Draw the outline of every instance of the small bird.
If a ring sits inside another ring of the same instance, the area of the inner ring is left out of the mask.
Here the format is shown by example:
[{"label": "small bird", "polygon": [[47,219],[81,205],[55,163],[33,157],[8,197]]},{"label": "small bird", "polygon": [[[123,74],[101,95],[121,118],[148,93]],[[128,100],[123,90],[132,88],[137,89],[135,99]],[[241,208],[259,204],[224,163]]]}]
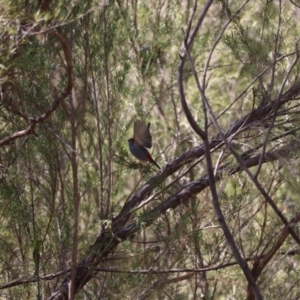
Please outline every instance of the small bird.
[{"label": "small bird", "polygon": [[152,146],[152,137],[150,133],[150,124],[149,122],[147,126],[143,121],[140,120],[136,120],[134,124],[134,137],[128,140],[128,143],[131,154],[137,158],[138,160],[145,161],[149,161],[160,169],[160,167],[152,158],[150,154],[146,148],[151,148]]}]

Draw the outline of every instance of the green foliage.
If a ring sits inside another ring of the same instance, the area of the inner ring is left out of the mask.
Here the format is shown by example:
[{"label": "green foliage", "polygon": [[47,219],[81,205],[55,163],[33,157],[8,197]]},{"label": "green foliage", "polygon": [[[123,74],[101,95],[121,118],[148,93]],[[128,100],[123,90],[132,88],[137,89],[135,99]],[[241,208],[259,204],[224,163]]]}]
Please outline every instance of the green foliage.
[{"label": "green foliage", "polygon": [[[139,163],[128,151],[127,140],[132,137],[132,126],[135,119],[150,120],[153,139],[152,155],[163,168],[182,154],[192,151],[203,142],[188,125],[179,100],[177,84],[177,69],[183,42],[181,27],[186,30],[194,3],[177,1],[161,2],[49,1],[49,8],[26,1],[2,1],[0,15],[0,83],[1,87],[0,142],[29,128],[32,121],[53,109],[44,120],[36,124],[34,131],[0,146],[0,212],[1,224],[0,241],[1,299],[48,298],[64,280],[65,273],[46,281],[42,276],[71,268],[73,249],[78,250],[76,262],[92,254],[89,250],[97,238],[101,230],[110,230],[115,219],[129,199],[141,188],[151,186],[151,193],[143,193],[144,199],[133,209],[125,227],[136,223],[141,229],[123,242],[95,267],[103,268],[76,297],[94,299],[181,299],[205,297],[209,299],[247,298],[247,282],[234,257],[216,217],[209,188],[194,192],[190,186],[207,174],[205,157],[193,166],[196,160],[186,161],[174,172],[167,167],[165,177],[153,178],[157,171],[152,165]],[[299,8],[291,3],[268,1],[249,2],[236,17],[235,11],[242,2],[238,1],[225,8],[214,3],[194,41],[191,56],[202,88],[223,131],[228,132],[235,121],[265,103],[269,103],[287,91],[299,78],[299,61],[293,65],[297,48]],[[224,217],[239,250],[252,269],[255,256],[266,254],[275,244],[284,226],[245,172],[230,173],[237,163],[227,146],[212,149],[214,166],[223,172],[216,184]],[[292,144],[297,146],[298,131],[288,134],[289,130],[299,128],[298,107],[296,99],[279,112],[272,129],[267,132],[273,117],[265,116],[265,123],[250,124],[251,128],[230,137],[229,141],[240,157],[263,155],[261,143],[265,144],[264,153]],[[259,170],[258,179],[289,221],[299,213],[299,171],[298,148],[294,147],[287,155],[250,170],[254,173]],[[296,299],[299,263],[299,253],[290,256],[287,251],[295,249],[295,241],[289,237],[263,270],[256,283],[266,299]],[[198,125],[204,128],[206,114],[188,60],[184,68],[184,88],[189,107]],[[66,46],[72,55],[72,92],[62,98],[70,79],[67,70]],[[167,209],[169,201],[189,190],[189,197]],[[203,9],[203,0],[198,3],[192,23],[192,28]],[[29,283],[3,288],[4,285],[18,279],[27,279]],[[210,142],[218,131],[211,124],[208,131]],[[40,276],[35,283],[29,280],[35,275]],[[121,272],[105,272],[110,268]],[[60,104],[52,109],[59,98]],[[181,272],[166,272],[171,269]]]}]

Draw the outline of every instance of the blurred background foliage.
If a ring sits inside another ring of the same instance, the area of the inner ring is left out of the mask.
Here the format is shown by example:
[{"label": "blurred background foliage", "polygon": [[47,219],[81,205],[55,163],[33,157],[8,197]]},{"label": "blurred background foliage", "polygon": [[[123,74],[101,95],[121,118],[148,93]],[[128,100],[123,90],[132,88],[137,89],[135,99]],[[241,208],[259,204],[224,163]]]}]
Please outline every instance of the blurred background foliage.
[{"label": "blurred background foliage", "polygon": [[[31,118],[42,115],[67,85],[66,62],[61,43],[50,31],[55,30],[68,42],[72,56],[73,89],[71,93],[47,119],[37,125],[34,132],[0,147],[0,275],[0,299],[47,299],[63,280],[64,273],[48,280],[41,278],[35,282],[4,288],[5,284],[19,279],[28,280],[33,277],[38,263],[38,276],[70,269],[72,248],[78,247],[78,261],[82,257],[104,227],[109,226],[128,198],[156,172],[150,165],[140,165],[128,152],[127,139],[131,138],[134,119],[142,119],[151,122],[153,141],[152,155],[163,168],[180,154],[201,144],[201,140],[190,127],[181,108],[177,86],[177,68],[183,46],[182,29],[186,30],[194,7],[193,25],[202,12],[204,1],[100,1],[2,1],[0,12],[0,81],[1,87],[0,140],[27,128]],[[294,63],[296,44],[299,38],[299,7],[291,1],[238,1],[227,4],[223,1],[214,1],[193,44],[191,53],[197,72],[206,94],[223,130],[228,130],[235,121],[258,106],[275,98],[298,80],[299,62]],[[147,274],[101,272],[77,295],[76,299],[231,299],[244,299],[247,293],[245,277],[237,265],[225,265],[234,260],[214,213],[208,188],[175,209],[167,212],[129,241],[124,241],[101,267],[116,267],[124,271],[153,269],[158,270],[219,267],[205,272]],[[222,178],[217,184],[222,209],[235,240],[244,258],[250,258],[269,248],[278,236],[283,225],[245,174],[241,173]],[[262,166],[258,179],[289,220],[300,210],[299,191],[299,153],[295,151],[288,156]],[[274,256],[259,278],[258,285],[266,299],[299,299],[299,252],[288,256],[287,251],[300,249],[289,237],[280,252]],[[154,191],[158,195],[134,213],[135,220],[142,220],[147,211],[176,193],[185,185],[207,174],[203,160],[187,171],[188,164],[161,183]],[[291,102],[287,112],[278,117],[269,137],[268,150],[297,139],[297,132],[272,143],[271,138],[299,126],[297,102]],[[199,125],[203,126],[203,106],[188,62],[184,71],[184,87],[191,112]],[[234,138],[233,145],[240,154],[265,141],[267,124],[259,124]],[[78,241],[75,246],[73,236],[75,209],[74,175],[78,181]],[[236,163],[227,149],[220,149],[212,154],[215,163],[220,159],[230,167]],[[211,139],[217,132],[212,125],[209,129]],[[34,250],[40,254],[32,257]]]}]

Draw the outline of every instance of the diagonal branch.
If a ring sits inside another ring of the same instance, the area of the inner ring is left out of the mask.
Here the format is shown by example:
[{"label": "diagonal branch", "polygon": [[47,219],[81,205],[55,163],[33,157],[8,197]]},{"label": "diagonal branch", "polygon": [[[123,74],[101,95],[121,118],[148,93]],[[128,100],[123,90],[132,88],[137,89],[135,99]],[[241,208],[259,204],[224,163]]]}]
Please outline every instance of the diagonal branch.
[{"label": "diagonal branch", "polygon": [[[76,270],[75,283],[75,294],[90,280],[100,271],[96,267],[101,263],[105,261],[109,254],[115,250],[119,243],[129,239],[141,230],[152,225],[157,219],[169,209],[174,209],[183,203],[188,201],[192,196],[197,194],[209,187],[209,180],[207,174],[201,178],[186,185],[176,194],[168,198],[162,203],[150,211],[142,222],[134,222],[126,226],[116,226],[119,219],[115,219],[112,226],[115,230],[114,232],[107,230],[102,231],[94,244],[78,265]],[[277,150],[266,153],[263,159],[263,163],[275,161],[281,157],[287,155],[291,150],[287,145]],[[58,289],[52,295],[49,299],[54,300],[63,299],[67,299],[68,291],[69,277],[66,277],[65,279]],[[220,169],[217,173],[215,179],[216,182],[220,180],[225,176],[232,175],[243,171],[243,169],[239,164],[229,169],[227,168]],[[245,159],[244,164],[249,168],[257,166],[262,156],[258,155]],[[147,189],[145,185],[141,190]]]},{"label": "diagonal branch", "polygon": [[[51,30],[50,33],[54,34],[58,39],[63,49],[66,61],[66,65],[67,85],[64,91],[61,92],[59,96],[55,99],[47,110],[43,114],[38,117],[29,117],[25,116],[26,119],[29,125],[26,129],[16,132],[7,137],[3,138],[0,142],[0,147],[11,143],[15,140],[33,133],[35,128],[37,124],[42,122],[50,116],[58,107],[61,102],[71,93],[73,85],[72,72],[72,56],[70,48],[66,39],[59,33],[55,30]],[[24,115],[20,113],[19,115],[23,117]]]},{"label": "diagonal branch", "polygon": [[[255,260],[254,265],[252,271],[254,277],[256,281],[257,279],[265,267],[270,261],[283,244],[289,235],[290,233],[290,229],[295,227],[300,220],[300,212],[298,212],[294,218],[283,228],[277,240],[270,250],[269,250],[267,254],[263,255],[261,260],[257,259]],[[248,292],[247,299],[250,300],[254,300],[254,299],[253,295],[249,289],[248,288]]]},{"label": "diagonal branch", "polygon": [[[204,155],[205,151],[203,145],[190,149],[186,151],[166,166],[164,170],[152,178],[134,194],[129,198],[116,218],[112,221],[112,229],[102,231],[93,245],[77,266],[75,277],[75,295],[90,280],[97,274],[97,270],[91,268],[98,266],[101,262],[105,261],[108,255],[122,242],[141,230],[141,223],[134,223],[124,226],[131,216],[131,211],[151,194],[154,188],[185,165]],[[254,110],[232,124],[224,134],[225,139],[229,139],[238,132],[240,133],[249,129],[257,124],[269,119],[275,109],[276,105],[280,107],[296,98],[300,93],[300,81],[294,84],[289,90],[278,99],[276,99]],[[188,201],[191,196],[199,193],[209,186],[208,175],[188,184],[180,191],[175,195],[167,199],[160,205],[153,209],[148,213],[147,218],[143,224],[143,228],[148,227],[162,214],[168,209],[177,207],[183,202]],[[295,150],[290,146],[297,143],[294,142],[275,151],[269,151],[263,156],[262,163],[275,161],[282,157],[286,156]],[[69,277],[67,276],[58,288],[49,299],[67,299],[68,291]],[[214,179],[217,183],[223,176],[230,176],[244,170],[240,164],[232,168],[224,167],[219,169]],[[258,165],[261,155],[251,156],[251,152],[247,151],[244,155],[240,155],[244,165],[248,168]],[[219,134],[210,141],[209,146],[210,151],[218,149],[224,145],[224,141]],[[253,151],[258,151],[255,147]]]}]

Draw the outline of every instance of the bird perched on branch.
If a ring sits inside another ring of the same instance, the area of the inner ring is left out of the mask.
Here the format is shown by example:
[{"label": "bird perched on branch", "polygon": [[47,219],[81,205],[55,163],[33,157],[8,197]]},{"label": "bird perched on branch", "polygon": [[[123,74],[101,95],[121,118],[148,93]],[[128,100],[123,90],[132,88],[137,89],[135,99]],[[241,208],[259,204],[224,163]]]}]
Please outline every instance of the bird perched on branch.
[{"label": "bird perched on branch", "polygon": [[134,134],[133,138],[129,139],[128,142],[129,147],[131,154],[141,161],[146,161],[150,162],[159,168],[160,168],[158,164],[154,161],[149,152],[146,148],[151,148],[152,146],[152,137],[150,133],[150,124],[149,122],[147,126],[142,120],[138,120],[134,122]]}]

